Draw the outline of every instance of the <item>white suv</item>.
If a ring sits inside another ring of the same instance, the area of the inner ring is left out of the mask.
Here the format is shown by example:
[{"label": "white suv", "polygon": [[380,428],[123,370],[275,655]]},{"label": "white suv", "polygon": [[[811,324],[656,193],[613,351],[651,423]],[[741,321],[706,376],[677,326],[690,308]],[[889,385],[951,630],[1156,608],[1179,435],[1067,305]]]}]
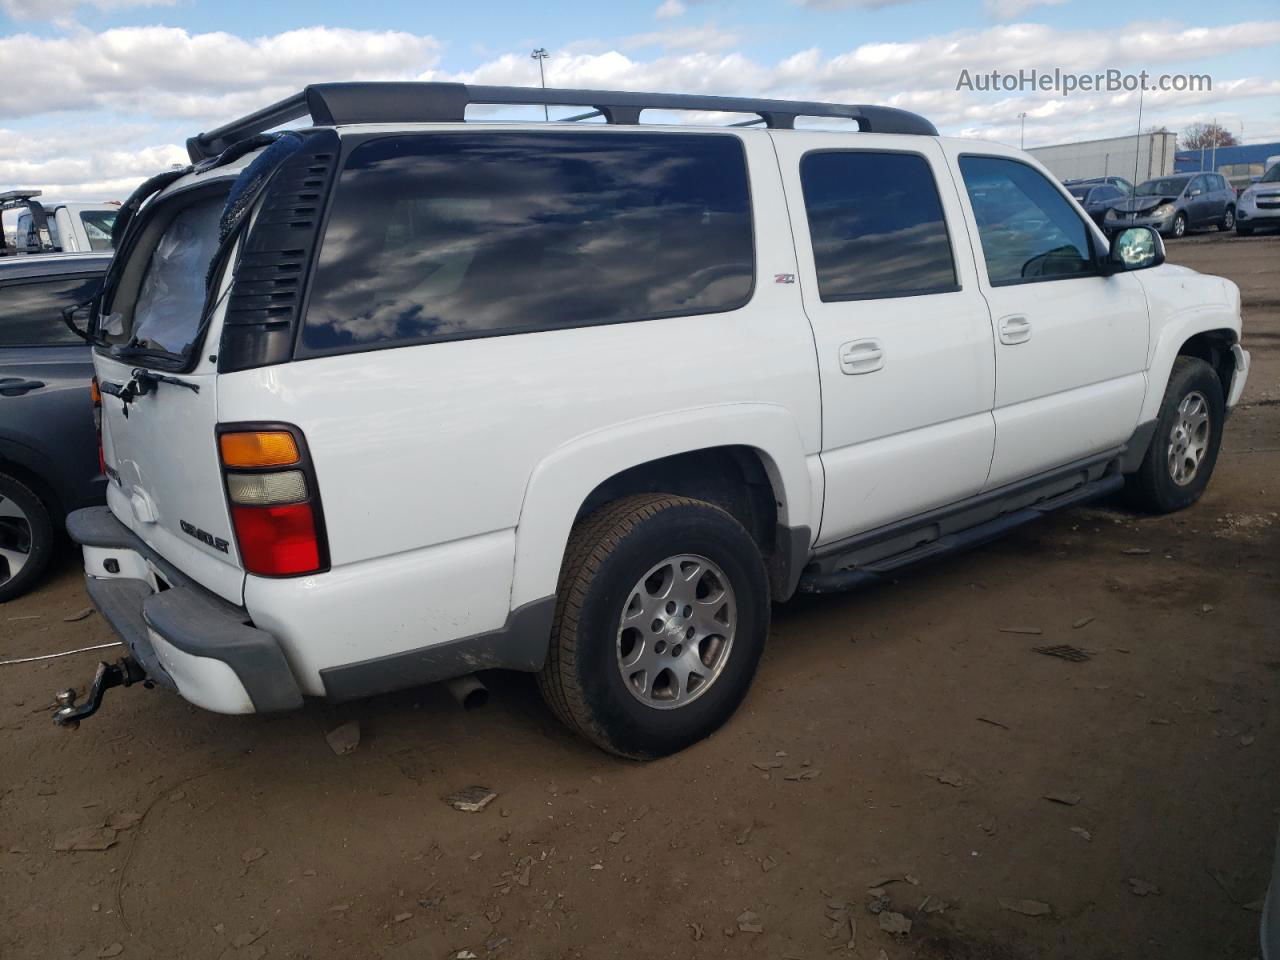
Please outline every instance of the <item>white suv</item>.
[{"label": "white suv", "polygon": [[[1166,264],[1158,235],[1139,227],[1109,243],[1056,180],[1026,154],[994,144],[941,138],[924,118],[889,108],[684,96],[423,84],[324,84],[189,142],[194,168],[158,176],[124,206],[128,224],[93,322],[109,507],[73,514],[68,528],[84,549],[89,594],[128,644],[132,657],[103,667],[86,704],[65,692],[62,723],[88,715],[107,686],[147,678],[210,710],[233,714],[297,708],[305,695],[345,700],[501,667],[535,673],[554,712],[602,748],[635,758],[669,754],[715,731],[743,699],[763,651],[773,600],[850,588],[1121,487],[1151,511],[1189,506],[1209,482],[1227,413],[1248,376],[1236,286]],[[554,123],[464,123],[467,106],[534,102],[589,111]],[[745,113],[723,127],[639,125],[641,110]],[[849,132],[793,129],[796,116],[852,119]],[[259,131],[309,114],[313,127],[269,136]]]}]

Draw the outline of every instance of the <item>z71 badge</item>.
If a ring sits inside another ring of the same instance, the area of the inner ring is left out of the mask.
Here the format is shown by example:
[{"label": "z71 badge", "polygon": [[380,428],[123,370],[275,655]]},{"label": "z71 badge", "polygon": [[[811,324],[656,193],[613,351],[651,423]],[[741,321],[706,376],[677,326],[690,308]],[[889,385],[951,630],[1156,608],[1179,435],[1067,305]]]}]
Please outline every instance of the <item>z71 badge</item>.
[{"label": "z71 badge", "polygon": [[229,543],[226,539],[217,537],[197,527],[185,520],[180,520],[180,527],[184,533],[223,553],[228,553]]}]

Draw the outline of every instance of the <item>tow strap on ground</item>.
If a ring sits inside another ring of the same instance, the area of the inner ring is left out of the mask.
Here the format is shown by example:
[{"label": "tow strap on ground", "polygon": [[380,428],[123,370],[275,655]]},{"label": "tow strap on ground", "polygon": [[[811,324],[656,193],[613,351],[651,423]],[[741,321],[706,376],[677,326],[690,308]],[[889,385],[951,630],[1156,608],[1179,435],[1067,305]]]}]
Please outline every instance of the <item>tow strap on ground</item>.
[{"label": "tow strap on ground", "polygon": [[104,649],[121,645],[121,641],[112,642],[55,653],[16,659],[0,661],[0,666],[4,666],[34,662],[77,654],[92,651]]}]

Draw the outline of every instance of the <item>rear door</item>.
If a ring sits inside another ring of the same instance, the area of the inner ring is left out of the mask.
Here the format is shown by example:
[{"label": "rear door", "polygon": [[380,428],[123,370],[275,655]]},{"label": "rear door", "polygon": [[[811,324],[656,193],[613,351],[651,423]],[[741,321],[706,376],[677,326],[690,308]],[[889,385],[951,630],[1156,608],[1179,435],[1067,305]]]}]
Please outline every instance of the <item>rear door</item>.
[{"label": "rear door", "polygon": [[955,188],[936,140],[904,137],[794,132],[773,134],[788,195],[805,311],[814,330],[822,395],[822,461],[827,480],[819,544],[831,543],[978,494],[986,478],[994,445],[993,420],[994,365],[989,314],[977,284],[972,256]]},{"label": "rear door", "polygon": [[[122,287],[102,328],[122,342],[95,352],[95,367],[103,392],[104,454],[109,473],[108,503],[114,514],[168,561],[227,601],[241,602],[243,577],[227,510],[215,440],[217,418],[217,374],[212,352],[194,343],[205,297],[205,275],[217,243],[218,223],[226,191],[189,189],[157,200],[155,238],[130,256],[149,258],[134,288]],[[178,356],[194,348],[199,357],[190,373],[168,373],[154,356]],[[146,383],[146,370],[172,377],[181,383]],[[126,402],[120,393],[135,394]],[[216,343],[216,329],[208,342]]]},{"label": "rear door", "polygon": [[[92,272],[75,272],[0,282],[0,446],[40,473],[42,479],[54,489],[63,508],[74,509],[102,494],[89,386],[92,369],[89,348],[63,324],[61,309],[88,299],[98,288],[104,263]],[[23,452],[15,454],[11,445],[17,445]]]}]

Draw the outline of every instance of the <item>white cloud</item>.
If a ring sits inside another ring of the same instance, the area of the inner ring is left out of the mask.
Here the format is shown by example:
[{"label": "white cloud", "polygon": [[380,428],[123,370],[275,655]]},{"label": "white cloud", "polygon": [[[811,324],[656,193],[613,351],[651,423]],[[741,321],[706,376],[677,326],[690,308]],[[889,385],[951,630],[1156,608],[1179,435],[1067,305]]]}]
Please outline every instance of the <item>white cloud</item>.
[{"label": "white cloud", "polygon": [[[223,33],[193,34],[174,28],[148,27],[49,36],[0,36],[0,57],[8,76],[42,76],[41,84],[0,85],[0,126],[9,118],[39,117],[38,131],[29,120],[0,131],[0,186],[40,186],[51,196],[93,199],[118,198],[144,177],[183,159],[182,139],[289,94],[311,81],[413,79],[535,85],[538,71],[524,49],[496,56],[463,73],[447,74],[439,69],[439,45],[434,38],[407,33],[308,28],[249,40]],[[1017,142],[1019,112],[1027,112],[1027,145],[1129,134],[1136,123],[1137,94],[981,94],[955,90],[961,69],[976,73],[1062,66],[1075,72],[1147,69],[1154,74],[1187,70],[1200,59],[1280,46],[1280,19],[1203,28],[1167,23],[1135,23],[1097,30],[1062,30],[1039,24],[1003,24],[924,37],[909,43],[865,43],[834,55],[815,48],[797,51],[775,62],[761,62],[735,49],[737,38],[712,26],[675,27],[625,39],[615,49],[598,42],[564,45],[546,63],[548,86],[768,96],[893,105],[927,115],[943,132]],[[1163,123],[1174,130],[1216,116],[1236,128],[1243,118],[1250,141],[1279,133],[1280,80],[1237,75],[1213,77],[1213,91],[1198,93],[1148,93],[1144,102],[1144,127]],[[82,117],[107,112],[116,122],[81,131]]]},{"label": "white cloud", "polygon": [[989,17],[1002,22],[1014,20],[1022,16],[1029,10],[1039,6],[1055,6],[1063,4],[1067,0],[984,0],[983,7]]},{"label": "white cloud", "polygon": [[680,17],[687,11],[687,7],[682,0],[664,0],[661,4],[655,11],[654,16],[658,19],[668,19]]},{"label": "white cloud", "polygon": [[0,116],[16,117],[58,110],[104,109],[161,116],[203,116],[214,118],[232,113],[239,102],[250,99],[260,107],[274,91],[294,91],[310,82],[336,79],[412,79],[435,66],[440,46],[433,37],[393,31],[379,32],[313,27],[248,40],[222,32],[195,34],[173,27],[152,26],[114,29],[99,33],[80,31],[53,37],[19,34],[0,37],[0,60],[8,77],[40,77],[40,83],[0,84]]},{"label": "white cloud", "polygon": [[15,20],[24,21],[64,21],[69,18],[81,7],[89,6],[103,11],[116,10],[136,7],[165,6],[172,6],[178,0],[0,0],[0,11]]},{"label": "white cloud", "polygon": [[706,51],[727,49],[740,41],[737,33],[712,26],[699,26],[680,27],[638,34],[626,38],[622,45],[626,48],[660,47],[666,49],[689,49]]}]

